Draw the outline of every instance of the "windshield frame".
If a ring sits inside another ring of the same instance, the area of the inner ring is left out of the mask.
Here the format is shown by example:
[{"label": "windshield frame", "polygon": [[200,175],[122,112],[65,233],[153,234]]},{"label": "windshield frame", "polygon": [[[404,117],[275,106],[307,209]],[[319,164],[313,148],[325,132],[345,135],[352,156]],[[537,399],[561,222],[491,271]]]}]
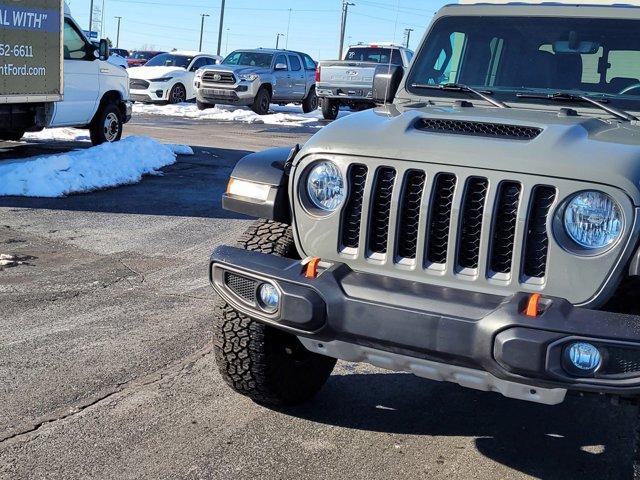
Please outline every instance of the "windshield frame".
[{"label": "windshield frame", "polygon": [[[495,6],[487,11],[482,7],[460,9],[452,14],[448,12],[440,12],[433,21],[422,41],[420,47],[415,54],[409,70],[402,83],[402,87],[397,96],[398,100],[439,99],[448,100],[452,103],[461,100],[471,99],[489,105],[486,101],[478,99],[473,93],[466,91],[441,89],[421,89],[411,85],[420,83],[417,78],[417,72],[421,67],[421,58],[429,53],[429,39],[435,35],[442,21],[456,18],[480,20],[484,17],[493,18],[521,18],[525,19],[559,17],[558,9],[570,9],[570,6],[538,6],[533,14],[530,6]],[[627,111],[640,112],[640,87],[637,96],[628,95],[625,99],[617,94],[580,89],[570,89],[558,87],[544,88],[520,88],[480,85],[476,83],[467,83],[471,88],[491,93],[492,97],[517,108],[522,108],[526,106],[541,107],[546,110],[570,107],[577,110],[604,113],[587,104],[583,106],[572,101],[567,101],[537,98],[523,98],[519,95],[528,93],[552,95],[559,92],[577,95],[584,95],[613,107]],[[640,8],[628,7],[634,10],[632,15],[609,15],[604,16],[588,15],[578,16],[574,10],[566,11],[573,14],[562,18],[581,20],[604,20],[615,21],[619,20],[636,21],[640,27]],[[580,7],[585,13],[606,9],[606,13],[611,14],[613,8],[625,10],[621,7]],[[557,15],[550,15],[540,9],[554,8]],[[640,48],[636,47],[628,50],[640,52]],[[442,9],[447,10],[460,7],[453,6]],[[524,9],[531,14],[522,15]],[[618,49],[611,52],[623,51]]]}]

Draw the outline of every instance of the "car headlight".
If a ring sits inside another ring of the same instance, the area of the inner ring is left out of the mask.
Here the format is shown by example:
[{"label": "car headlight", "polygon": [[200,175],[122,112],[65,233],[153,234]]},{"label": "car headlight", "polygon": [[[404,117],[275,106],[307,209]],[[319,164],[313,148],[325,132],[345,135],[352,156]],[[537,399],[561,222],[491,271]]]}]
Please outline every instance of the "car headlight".
[{"label": "car headlight", "polygon": [[237,76],[241,79],[239,80],[250,81],[255,81],[258,77],[258,75],[254,73],[250,74],[240,74]]},{"label": "car headlight", "polygon": [[316,164],[310,171],[307,177],[307,192],[309,199],[314,206],[326,212],[332,212],[338,209],[342,205],[345,200],[346,196],[345,184],[344,179],[339,169],[333,162],[327,161],[323,161]]},{"label": "car headlight", "polygon": [[172,79],[174,77],[161,77],[163,78],[158,78],[149,80],[149,81],[154,83],[161,82],[166,82]]},{"label": "car headlight", "polygon": [[202,77],[204,73],[204,69],[198,69],[195,73],[195,78],[200,78]]},{"label": "car headlight", "polygon": [[589,249],[600,249],[609,246],[619,238],[623,230],[624,221],[621,208],[618,203],[607,194],[596,191],[584,191],[574,196],[566,206],[564,214],[564,225],[566,232],[572,240],[582,247]]}]

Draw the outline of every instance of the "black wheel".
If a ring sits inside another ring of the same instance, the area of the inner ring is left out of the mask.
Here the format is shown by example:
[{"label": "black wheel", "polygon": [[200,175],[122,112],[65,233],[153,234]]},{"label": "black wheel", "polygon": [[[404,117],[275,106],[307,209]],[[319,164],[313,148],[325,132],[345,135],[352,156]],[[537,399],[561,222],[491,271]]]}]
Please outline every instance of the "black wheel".
[{"label": "black wheel", "polygon": [[264,115],[268,114],[271,102],[271,93],[266,87],[262,87],[258,92],[251,107],[254,112],[259,115]]},{"label": "black wheel", "polygon": [[122,115],[117,106],[112,103],[106,103],[101,109],[94,118],[90,126],[90,135],[93,145],[99,145],[105,143],[112,143],[120,140],[123,132],[123,126]]},{"label": "black wheel", "polygon": [[339,113],[339,108],[340,104],[337,100],[331,99],[323,98],[321,103],[323,116],[327,120],[335,120]]},{"label": "black wheel", "polygon": [[303,101],[302,105],[302,109],[304,113],[309,113],[317,110],[318,106],[318,98],[316,92],[315,86],[312,86],[307,96]]},{"label": "black wheel", "polygon": [[198,100],[196,100],[197,108],[202,111],[205,110],[216,107],[215,106],[215,104],[213,104],[202,102]]},{"label": "black wheel", "polygon": [[186,102],[187,98],[186,88],[180,83],[175,84],[170,91],[168,100],[169,104],[176,104]]},{"label": "black wheel", "polygon": [[17,141],[21,140],[25,133],[25,130],[0,130],[0,140],[9,141]]},{"label": "black wheel", "polygon": [[[327,380],[336,364],[336,360],[307,351],[295,336],[257,322],[239,312],[221,299],[216,302],[214,328],[214,350],[216,362],[223,378],[235,391],[250,398],[257,403],[275,406],[281,406],[298,404],[313,398]],[[297,257],[291,229],[288,225],[267,220],[261,220],[254,223],[238,241],[239,246],[248,250],[292,258]]]}]

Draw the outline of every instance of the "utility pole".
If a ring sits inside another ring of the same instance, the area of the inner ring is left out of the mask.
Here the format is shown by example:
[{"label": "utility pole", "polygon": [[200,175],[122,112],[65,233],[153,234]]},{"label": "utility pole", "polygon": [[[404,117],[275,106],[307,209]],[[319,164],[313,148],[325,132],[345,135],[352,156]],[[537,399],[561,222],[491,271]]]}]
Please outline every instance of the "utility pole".
[{"label": "utility pole", "polygon": [[201,28],[200,35],[199,52],[202,52],[203,41],[204,25],[205,18],[211,16],[207,14],[201,14],[202,19],[201,20]]},{"label": "utility pole", "polygon": [[100,34],[99,39],[105,38],[104,37],[104,29],[105,17],[104,19],[105,13],[105,0],[103,0],[102,3],[101,17],[100,28]]},{"label": "utility pole", "polygon": [[93,14],[94,4],[94,0],[91,0],[90,3],[90,7],[89,26],[89,36],[91,35],[93,24]]},{"label": "utility pole", "polygon": [[226,41],[225,52],[225,56],[227,56],[229,52],[228,45],[229,47],[229,36],[230,28],[226,28]]},{"label": "utility pole", "polygon": [[279,47],[279,41],[280,37],[284,37],[285,35],[281,33],[277,33],[276,42],[276,51]]},{"label": "utility pole", "polygon": [[217,55],[220,55],[221,52],[222,38],[224,22],[225,4],[225,0],[222,0],[221,5],[220,22],[219,29],[218,42],[217,51]]},{"label": "utility pole", "polygon": [[355,4],[351,3],[346,0],[343,0],[342,13],[341,25],[340,36],[340,41],[339,54],[338,59],[342,59],[343,52],[344,46],[344,41],[348,11],[349,6],[355,6]]},{"label": "utility pole", "polygon": [[406,28],[405,31],[405,46],[407,49],[409,48],[411,32],[412,32],[415,30],[411,28]]},{"label": "utility pole", "polygon": [[288,18],[288,22],[287,31],[286,35],[285,40],[286,41],[285,48],[288,49],[288,44],[290,28],[291,21],[292,9],[290,8],[287,10],[289,11]]},{"label": "utility pole", "polygon": [[119,16],[117,16],[113,18],[116,18],[118,22],[117,27],[117,33],[116,44],[116,48],[119,48],[119,43],[120,31],[121,21],[123,17]]}]

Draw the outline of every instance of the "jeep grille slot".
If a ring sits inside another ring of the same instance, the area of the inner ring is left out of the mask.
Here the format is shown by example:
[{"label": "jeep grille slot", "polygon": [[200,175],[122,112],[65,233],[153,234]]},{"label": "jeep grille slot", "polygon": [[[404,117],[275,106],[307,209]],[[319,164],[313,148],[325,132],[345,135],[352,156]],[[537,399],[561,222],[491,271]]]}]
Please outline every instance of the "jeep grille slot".
[{"label": "jeep grille slot", "polygon": [[363,165],[351,165],[348,176],[349,180],[349,197],[345,206],[344,210],[342,226],[342,248],[358,249],[359,245],[360,237],[361,219],[364,195],[368,169]]},{"label": "jeep grille slot", "polygon": [[431,206],[426,257],[428,262],[434,264],[446,264],[449,239],[449,235],[453,202],[457,181],[456,176],[449,173],[441,173],[436,176],[433,192],[431,199]]},{"label": "jeep grille slot", "polygon": [[368,244],[370,252],[374,253],[383,254],[387,254],[392,197],[396,174],[396,172],[393,168],[383,167],[378,169],[376,177],[372,202],[369,230],[369,240]]},{"label": "jeep grille slot", "polygon": [[433,118],[421,118],[416,124],[416,129],[423,131],[437,133],[443,133],[472,136],[477,136],[526,141],[535,139],[542,133],[542,129],[535,127],[513,125],[493,123],[458,120]]},{"label": "jeep grille slot", "polygon": [[398,231],[397,236],[397,253],[398,257],[413,260],[416,258],[421,203],[426,179],[426,175],[424,171],[414,170],[409,170],[406,174],[403,188]]},{"label": "jeep grille slot", "polygon": [[224,272],[224,281],[227,288],[242,300],[251,305],[257,305],[257,289],[258,285],[257,282],[246,277],[230,272]]},{"label": "jeep grille slot", "polygon": [[556,199],[556,191],[554,187],[548,186],[536,186],[533,191],[531,206],[527,227],[525,244],[524,265],[523,272],[526,277],[541,278],[545,277],[546,273],[549,241],[547,230],[547,220],[551,207]]},{"label": "jeep grille slot", "polygon": [[475,177],[468,180],[465,193],[461,215],[459,236],[458,253],[458,265],[464,269],[477,269],[479,264],[481,238],[483,218],[489,182],[486,178],[479,178]]},{"label": "jeep grille slot", "polygon": [[491,244],[490,273],[495,273],[510,274],[512,271],[512,264],[514,252],[518,213],[521,191],[521,184],[513,182],[501,182],[499,189],[497,203],[495,208],[493,230]]}]

